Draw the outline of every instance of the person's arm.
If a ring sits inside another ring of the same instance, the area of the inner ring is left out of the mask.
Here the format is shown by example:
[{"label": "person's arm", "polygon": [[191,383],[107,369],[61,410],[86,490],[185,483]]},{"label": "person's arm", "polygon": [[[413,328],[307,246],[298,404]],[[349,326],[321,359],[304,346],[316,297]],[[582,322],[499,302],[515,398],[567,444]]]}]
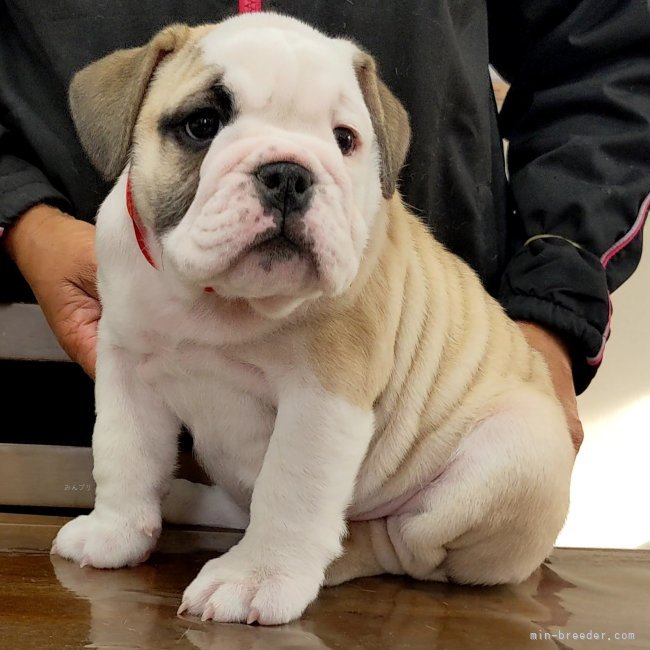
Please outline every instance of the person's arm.
[{"label": "person's arm", "polygon": [[522,0],[506,2],[489,2],[492,64],[512,84],[500,117],[503,136],[509,140],[509,172],[516,210],[512,222],[511,257],[501,285],[500,300],[512,318],[536,323],[557,334],[570,351],[575,387],[579,393],[588,385],[600,362],[609,332],[610,304],[608,295],[634,271],[641,253],[641,231],[647,214],[650,177],[650,16],[645,0],[574,0]]},{"label": "person's arm", "polygon": [[96,266],[94,248],[94,227],[90,224],[76,220],[61,210],[70,207],[65,197],[54,188],[42,172],[29,159],[28,148],[0,124],[0,245],[11,257],[31,287],[50,325],[65,351],[90,374],[94,376],[96,327],[101,312],[95,286]]}]

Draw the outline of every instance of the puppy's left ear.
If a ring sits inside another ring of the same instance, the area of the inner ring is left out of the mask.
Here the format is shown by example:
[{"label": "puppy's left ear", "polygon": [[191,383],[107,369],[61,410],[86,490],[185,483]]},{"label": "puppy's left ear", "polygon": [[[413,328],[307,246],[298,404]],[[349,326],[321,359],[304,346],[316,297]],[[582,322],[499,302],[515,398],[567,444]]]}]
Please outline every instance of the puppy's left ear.
[{"label": "puppy's left ear", "polygon": [[408,115],[401,103],[391,92],[379,77],[374,59],[363,50],[359,50],[355,58],[354,64],[357,77],[364,99],[368,108],[379,147],[381,168],[381,181],[382,193],[385,198],[390,198],[396,190],[399,173],[405,161],[409,146],[411,133]]},{"label": "puppy's left ear", "polygon": [[157,66],[163,58],[179,49],[187,42],[191,29],[185,25],[172,25],[159,32],[146,46],[117,51],[89,65],[78,72],[72,80],[69,91],[69,100],[72,116],[81,142],[92,163],[106,180],[113,181],[119,176],[127,161],[134,127],[151,78]]}]

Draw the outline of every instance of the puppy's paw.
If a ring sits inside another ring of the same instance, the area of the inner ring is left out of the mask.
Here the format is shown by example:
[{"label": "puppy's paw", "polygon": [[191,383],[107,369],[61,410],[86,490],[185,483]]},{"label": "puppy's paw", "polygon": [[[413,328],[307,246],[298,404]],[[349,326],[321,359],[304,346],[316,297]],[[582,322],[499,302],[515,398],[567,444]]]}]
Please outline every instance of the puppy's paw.
[{"label": "puppy's paw", "polygon": [[286,623],[299,618],[305,609],[317,596],[323,576],[312,570],[301,571],[275,568],[245,561],[234,549],[221,557],[207,562],[194,580],[184,592],[179,614],[186,612],[200,617],[204,621],[257,623],[264,625],[274,625]]},{"label": "puppy's paw", "polygon": [[51,552],[59,555],[64,558],[78,562],[82,566],[92,566],[98,568],[116,568],[135,565],[146,561],[157,542],[160,532],[160,519],[153,516],[146,521],[134,521],[130,519],[108,515],[95,511],[88,515],[80,516],[64,525],[59,532],[53,543]]}]

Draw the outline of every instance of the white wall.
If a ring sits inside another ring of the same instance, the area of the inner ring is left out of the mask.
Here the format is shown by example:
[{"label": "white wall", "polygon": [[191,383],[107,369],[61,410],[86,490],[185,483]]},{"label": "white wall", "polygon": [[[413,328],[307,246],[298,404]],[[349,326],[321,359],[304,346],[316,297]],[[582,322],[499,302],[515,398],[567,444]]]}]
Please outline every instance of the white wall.
[{"label": "white wall", "polygon": [[585,433],[585,439],[575,465],[572,487],[572,504],[566,525],[558,540],[558,546],[607,547],[633,548],[641,546],[650,547],[650,255],[646,249],[639,267],[631,279],[612,295],[613,307],[612,332],[601,369],[589,388],[578,400]]}]

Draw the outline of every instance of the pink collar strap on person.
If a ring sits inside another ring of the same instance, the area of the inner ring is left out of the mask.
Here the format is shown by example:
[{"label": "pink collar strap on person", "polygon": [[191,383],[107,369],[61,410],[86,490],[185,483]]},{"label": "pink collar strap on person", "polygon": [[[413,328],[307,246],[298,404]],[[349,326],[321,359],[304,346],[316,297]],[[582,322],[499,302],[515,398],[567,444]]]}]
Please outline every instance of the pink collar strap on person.
[{"label": "pink collar strap on person", "polygon": [[260,12],[262,9],[262,0],[239,0],[239,13],[247,13]]}]

